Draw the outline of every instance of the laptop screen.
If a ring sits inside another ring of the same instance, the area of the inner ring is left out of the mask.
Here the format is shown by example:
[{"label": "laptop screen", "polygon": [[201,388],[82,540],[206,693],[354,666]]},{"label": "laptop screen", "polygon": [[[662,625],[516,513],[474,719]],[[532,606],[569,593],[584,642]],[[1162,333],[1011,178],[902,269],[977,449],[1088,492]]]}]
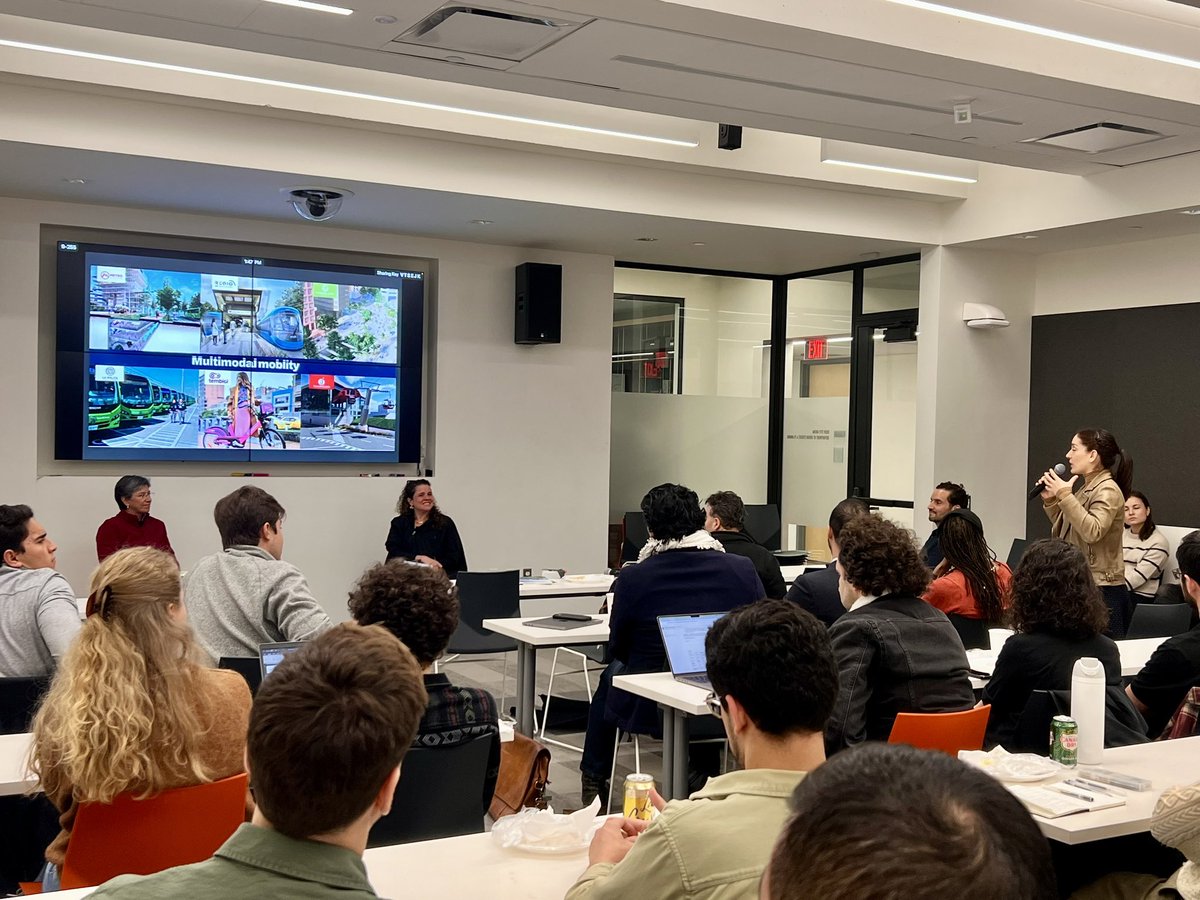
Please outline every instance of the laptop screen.
[{"label": "laptop screen", "polygon": [[722,617],[724,613],[696,614],[658,617],[658,622],[671,671],[676,675],[687,675],[706,672],[705,641],[708,630],[715,621]]},{"label": "laptop screen", "polygon": [[263,678],[267,677],[283,660],[287,655],[303,646],[305,642],[287,642],[269,643],[260,645],[260,661]]}]

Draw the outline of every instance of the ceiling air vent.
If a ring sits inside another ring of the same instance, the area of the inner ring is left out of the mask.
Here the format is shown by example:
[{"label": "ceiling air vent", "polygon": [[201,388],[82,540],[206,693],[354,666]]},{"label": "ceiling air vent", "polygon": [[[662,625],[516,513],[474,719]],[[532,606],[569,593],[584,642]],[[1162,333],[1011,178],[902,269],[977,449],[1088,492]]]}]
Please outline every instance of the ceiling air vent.
[{"label": "ceiling air vent", "polygon": [[456,5],[444,6],[409,29],[392,43],[426,48],[430,50],[516,61],[523,60],[579,27],[584,22],[537,15],[524,15],[491,8]]},{"label": "ceiling air vent", "polygon": [[1053,134],[1045,137],[1025,140],[1023,143],[1043,145],[1089,153],[1098,153],[1123,149],[1161,139],[1166,136],[1158,132],[1148,129],[1114,123],[1101,122]]}]

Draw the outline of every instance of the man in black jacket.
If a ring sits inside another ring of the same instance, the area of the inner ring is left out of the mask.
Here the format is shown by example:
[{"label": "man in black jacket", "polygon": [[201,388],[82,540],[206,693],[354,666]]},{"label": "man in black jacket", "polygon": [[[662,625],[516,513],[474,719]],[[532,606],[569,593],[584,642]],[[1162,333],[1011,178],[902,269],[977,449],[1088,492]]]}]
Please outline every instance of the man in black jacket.
[{"label": "man in black jacket", "polygon": [[744,531],[745,507],[739,495],[730,491],[719,491],[709,496],[704,504],[705,518],[705,530],[721,543],[726,552],[746,557],[752,561],[768,599],[782,599],[787,589],[779,564],[773,553]]},{"label": "man in black jacket", "polygon": [[845,613],[839,593],[839,576],[835,566],[840,551],[839,536],[844,525],[859,515],[869,514],[870,510],[866,502],[858,498],[847,498],[836,505],[830,514],[827,541],[833,560],[824,569],[807,573],[796,579],[786,597],[816,617],[829,627]]}]

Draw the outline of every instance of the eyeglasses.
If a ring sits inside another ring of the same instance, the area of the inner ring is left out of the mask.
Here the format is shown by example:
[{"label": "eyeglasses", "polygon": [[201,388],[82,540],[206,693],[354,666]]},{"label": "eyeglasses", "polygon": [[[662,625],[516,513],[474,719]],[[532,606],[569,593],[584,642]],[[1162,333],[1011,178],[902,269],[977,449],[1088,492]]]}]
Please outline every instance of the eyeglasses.
[{"label": "eyeglasses", "polygon": [[1182,584],[1184,578],[1189,576],[1182,572],[1181,568],[1176,568],[1171,571],[1172,576],[1176,579],[1176,581]]},{"label": "eyeglasses", "polygon": [[711,692],[705,697],[705,702],[712,714],[719,718],[723,709],[723,698],[716,695],[715,692]]},{"label": "eyeglasses", "polygon": [[151,491],[147,490],[142,490],[135,493],[131,495],[131,499],[137,499],[142,500],[151,498],[153,495]]}]

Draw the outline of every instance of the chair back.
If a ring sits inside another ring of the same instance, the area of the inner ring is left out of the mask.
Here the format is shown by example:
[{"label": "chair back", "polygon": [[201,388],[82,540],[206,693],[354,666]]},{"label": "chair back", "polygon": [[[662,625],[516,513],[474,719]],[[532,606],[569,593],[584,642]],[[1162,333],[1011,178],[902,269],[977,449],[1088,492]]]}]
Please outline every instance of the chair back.
[{"label": "chair back", "polygon": [[1186,602],[1179,584],[1174,584],[1162,583],[1158,589],[1153,599],[1153,603],[1158,604],[1182,604]]},{"label": "chair back", "polygon": [[375,823],[369,835],[368,848],[483,832],[487,806],[482,797],[490,751],[496,735],[484,734],[465,742],[451,746],[413,747],[404,757],[391,811]]},{"label": "chair back", "polygon": [[1136,606],[1126,634],[1125,639],[1161,637],[1169,637],[1186,632],[1191,624],[1192,608],[1190,604],[1173,604],[1143,603]]},{"label": "chair back", "polygon": [[[1012,745],[1004,747],[1011,752],[1025,752],[1048,756],[1051,721],[1055,715],[1070,715],[1071,692],[1067,690],[1034,690],[1021,713]],[[1107,684],[1105,691],[1104,749],[1147,743],[1147,724],[1120,686]]]},{"label": "chair back", "polygon": [[624,537],[622,548],[621,561],[626,562],[636,560],[642,548],[650,537],[643,513],[639,511],[627,511],[623,516],[624,530]]},{"label": "chair back", "polygon": [[242,773],[215,782],[168,790],[150,798],[137,799],[133,793],[121,794],[110,804],[86,802],[79,806],[61,873],[62,889],[96,886],[120,874],[152,874],[171,867],[199,862],[209,858],[245,820],[247,775]]},{"label": "chair back", "polygon": [[984,706],[960,712],[936,713],[898,713],[887,742],[908,744],[923,749],[934,750],[956,756],[959,750],[982,750],[991,705]]},{"label": "chair back", "polygon": [[1009,568],[1015,571],[1021,560],[1029,543],[1028,539],[1015,538],[1012,543],[1006,561]]},{"label": "chair back", "polygon": [[973,619],[955,614],[946,614],[959,636],[965,649],[990,649],[990,640],[988,630],[988,621],[981,619]]},{"label": "chair back", "polygon": [[781,549],[781,519],[777,504],[745,504],[744,531],[756,541],[767,549],[774,552]]},{"label": "chair back", "polygon": [[220,657],[217,668],[231,670],[236,672],[244,678],[250,690],[252,696],[256,694],[262,680],[262,665],[259,657]]},{"label": "chair back", "polygon": [[41,698],[49,687],[50,676],[17,676],[0,678],[0,734],[16,734],[28,732]]},{"label": "chair back", "polygon": [[495,572],[459,572],[456,579],[460,608],[459,623],[445,651],[449,654],[484,654],[515,650],[517,645],[513,639],[492,633],[483,629],[482,620],[489,618],[511,618],[519,616],[519,574],[517,570]]}]

